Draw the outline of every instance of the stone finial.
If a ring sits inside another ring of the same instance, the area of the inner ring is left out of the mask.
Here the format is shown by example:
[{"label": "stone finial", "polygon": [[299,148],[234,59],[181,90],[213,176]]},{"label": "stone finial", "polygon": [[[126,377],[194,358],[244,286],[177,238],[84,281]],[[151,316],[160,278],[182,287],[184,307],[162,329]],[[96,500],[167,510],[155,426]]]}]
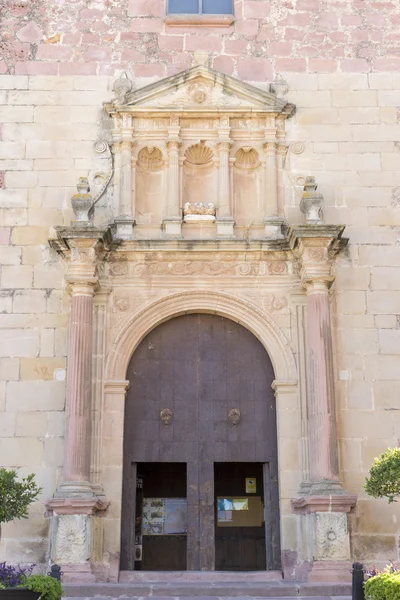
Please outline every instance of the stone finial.
[{"label": "stone finial", "polygon": [[133,84],[126,72],[123,72],[118,79],[114,82],[114,90],[117,95],[118,102],[123,103],[127,94],[132,90]]},{"label": "stone finial", "polygon": [[323,224],[323,195],[317,191],[317,185],[314,177],[308,176],[305,181],[303,193],[300,204],[300,209],[305,217],[306,223],[312,225]]},{"label": "stone finial", "polygon": [[93,213],[93,198],[90,192],[89,182],[87,177],[80,177],[77,186],[78,193],[74,194],[71,199],[71,203],[75,218],[74,224],[84,225],[88,225],[92,223]]}]

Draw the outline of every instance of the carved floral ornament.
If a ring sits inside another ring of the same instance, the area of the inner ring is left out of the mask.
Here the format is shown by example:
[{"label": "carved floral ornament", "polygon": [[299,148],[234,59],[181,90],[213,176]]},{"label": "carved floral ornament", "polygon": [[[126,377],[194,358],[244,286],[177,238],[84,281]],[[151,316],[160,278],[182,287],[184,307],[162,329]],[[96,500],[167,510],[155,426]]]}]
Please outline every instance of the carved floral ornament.
[{"label": "carved floral ornament", "polygon": [[108,272],[111,277],[139,277],[172,275],[179,276],[191,276],[202,275],[209,276],[234,275],[242,277],[251,276],[267,276],[286,275],[290,273],[291,265],[290,261],[263,261],[257,262],[215,261],[202,260],[170,261],[165,262],[161,261],[120,263],[122,262],[109,263],[108,268]]}]

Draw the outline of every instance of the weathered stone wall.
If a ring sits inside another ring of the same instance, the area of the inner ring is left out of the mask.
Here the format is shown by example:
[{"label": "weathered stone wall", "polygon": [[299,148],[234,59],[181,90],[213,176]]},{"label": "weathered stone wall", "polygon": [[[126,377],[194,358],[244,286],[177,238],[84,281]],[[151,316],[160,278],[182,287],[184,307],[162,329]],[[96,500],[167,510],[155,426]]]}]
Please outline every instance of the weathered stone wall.
[{"label": "weathered stone wall", "polygon": [[[212,67],[266,89],[278,73],[288,82],[287,100],[297,105],[296,115],[287,122],[289,149],[285,166],[286,217],[290,223],[302,222],[298,206],[305,175],[313,172],[325,197],[325,221],[345,224],[350,241],[348,249],[335,260],[334,313],[340,460],[344,487],[360,496],[356,512],[351,517],[353,557],[374,562],[398,558],[396,509],[366,497],[361,487],[374,455],[398,443],[400,432],[399,390],[400,290],[400,247],[398,243],[400,220],[399,145],[400,67],[400,7],[397,2],[292,0],[288,1],[243,0],[235,2],[236,23],[228,29],[166,27],[164,2],[135,0],[49,2],[42,0],[0,1],[3,12],[0,72],[0,264],[0,464],[21,469],[21,473],[36,472],[43,491],[41,501],[33,505],[30,520],[4,526],[0,557],[11,561],[44,562],[48,550],[47,531],[43,501],[52,495],[60,478],[65,394],[66,341],[69,300],[63,289],[63,265],[47,244],[50,227],[71,222],[70,200],[78,176],[92,176],[104,166],[92,148],[99,134],[102,102],[111,98],[114,77],[124,69],[132,73],[135,88],[192,66],[194,50],[208,50]],[[286,517],[287,536],[297,536],[295,518]],[[298,446],[293,444],[293,465],[298,468]],[[106,219],[106,198],[100,217]]]}]

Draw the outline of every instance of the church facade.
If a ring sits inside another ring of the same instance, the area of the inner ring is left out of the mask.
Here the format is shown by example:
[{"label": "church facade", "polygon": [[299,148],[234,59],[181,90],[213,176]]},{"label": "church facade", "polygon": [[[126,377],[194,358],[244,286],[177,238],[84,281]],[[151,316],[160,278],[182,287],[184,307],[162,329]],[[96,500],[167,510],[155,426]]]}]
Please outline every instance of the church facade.
[{"label": "church facade", "polygon": [[[396,510],[366,496],[362,486],[374,457],[398,443],[400,427],[398,403],[399,195],[398,181],[399,87],[395,25],[400,10],[390,2],[369,9],[345,1],[327,11],[315,0],[287,3],[244,0],[221,8],[221,14],[208,14],[205,1],[185,12],[180,5],[121,0],[76,7],[76,20],[68,25],[63,10],[43,16],[38,1],[30,12],[16,6],[8,17],[18,39],[4,60],[0,171],[1,252],[0,465],[36,474],[43,491],[26,522],[3,525],[0,558],[15,563],[60,563],[66,581],[132,581],[137,571],[264,571],[266,578],[340,582],[350,578],[351,562],[378,563],[398,559],[399,538]],[[384,58],[372,53],[378,33],[370,23],[385,21]],[[24,62],[15,54],[18,43],[31,53]]]}]

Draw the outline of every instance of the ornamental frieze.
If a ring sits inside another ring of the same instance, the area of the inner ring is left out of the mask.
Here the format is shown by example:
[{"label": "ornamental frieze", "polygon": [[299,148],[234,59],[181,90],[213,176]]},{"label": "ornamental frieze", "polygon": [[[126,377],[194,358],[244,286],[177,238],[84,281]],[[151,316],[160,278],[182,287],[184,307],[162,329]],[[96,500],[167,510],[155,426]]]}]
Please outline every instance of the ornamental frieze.
[{"label": "ornamental frieze", "polygon": [[232,261],[196,261],[188,260],[186,261],[165,262],[159,261],[137,262],[123,262],[109,263],[107,266],[108,276],[117,278],[165,276],[171,275],[176,276],[192,276],[203,275],[207,277],[212,277],[224,275],[244,277],[249,276],[269,276],[286,275],[291,274],[291,263],[287,261],[236,262]]}]

